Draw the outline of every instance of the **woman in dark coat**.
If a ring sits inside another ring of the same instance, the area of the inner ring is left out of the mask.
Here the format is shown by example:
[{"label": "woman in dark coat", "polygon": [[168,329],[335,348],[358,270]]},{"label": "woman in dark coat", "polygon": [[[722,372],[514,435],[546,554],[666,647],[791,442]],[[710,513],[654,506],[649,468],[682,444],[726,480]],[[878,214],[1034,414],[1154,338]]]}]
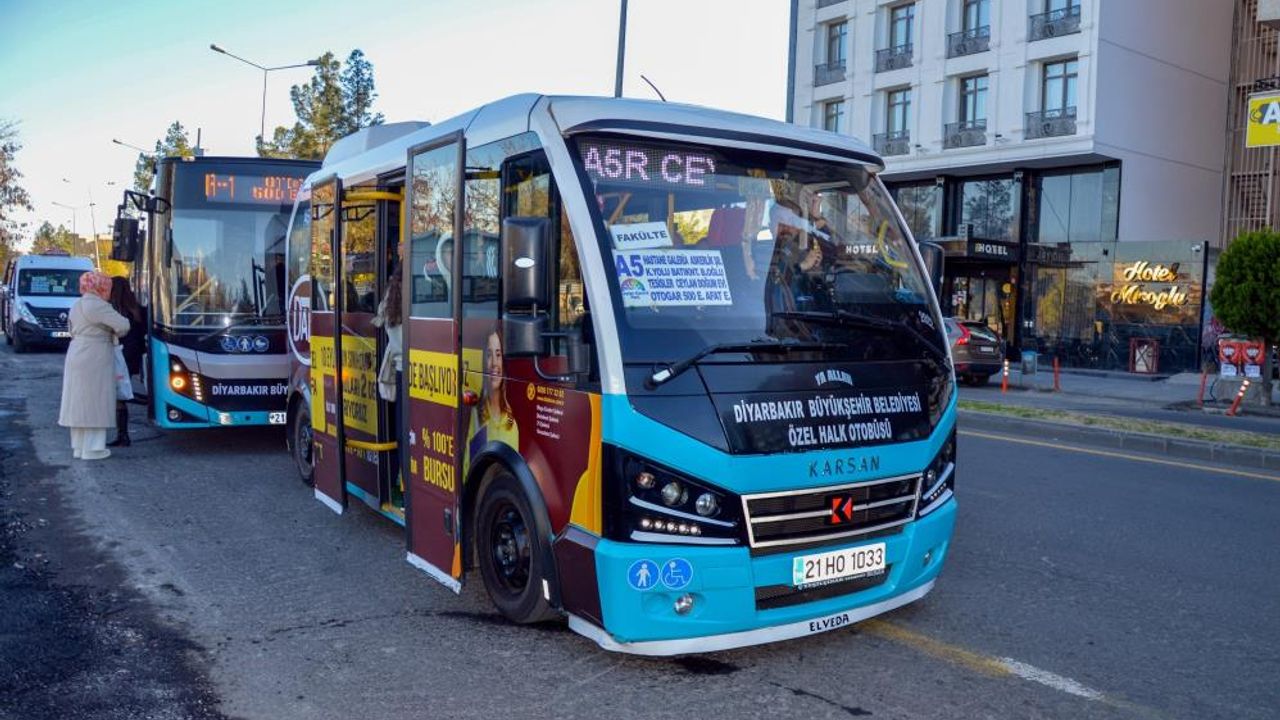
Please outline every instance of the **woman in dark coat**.
[{"label": "woman in dark coat", "polygon": [[[113,276],[109,300],[112,307],[129,321],[129,331],[120,341],[123,353],[130,376],[140,374],[146,341],[145,313],[139,304],[126,278]],[[113,447],[128,447],[131,443],[128,428],[128,410],[125,402],[116,400],[116,421],[117,437],[106,445]]]}]

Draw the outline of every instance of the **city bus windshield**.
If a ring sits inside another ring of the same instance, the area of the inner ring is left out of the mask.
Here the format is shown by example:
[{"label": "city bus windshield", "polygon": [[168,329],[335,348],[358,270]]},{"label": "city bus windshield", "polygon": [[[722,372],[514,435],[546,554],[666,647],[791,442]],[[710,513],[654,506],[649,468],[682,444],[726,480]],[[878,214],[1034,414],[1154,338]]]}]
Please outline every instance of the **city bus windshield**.
[{"label": "city bus windshield", "polygon": [[575,152],[603,226],[601,243],[611,282],[626,362],[670,363],[717,344],[819,344],[823,360],[892,360],[946,355],[936,316],[930,308],[928,285],[884,187],[862,167],[759,152],[612,137],[577,138]]},{"label": "city bus windshield", "polygon": [[235,324],[284,325],[286,233],[293,201],[309,168],[281,166],[182,164],[176,167],[171,217],[159,256],[161,262],[158,321],[172,327],[223,327]]}]

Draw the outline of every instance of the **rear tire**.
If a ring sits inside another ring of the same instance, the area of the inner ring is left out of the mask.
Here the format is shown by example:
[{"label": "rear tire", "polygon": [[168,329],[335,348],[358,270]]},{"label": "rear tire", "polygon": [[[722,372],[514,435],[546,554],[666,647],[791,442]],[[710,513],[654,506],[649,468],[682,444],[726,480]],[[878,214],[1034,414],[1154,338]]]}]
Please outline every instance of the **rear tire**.
[{"label": "rear tire", "polygon": [[312,429],[309,409],[305,403],[299,403],[297,410],[293,413],[293,417],[289,430],[289,434],[291,454],[302,481],[307,486],[314,486],[314,471]]},{"label": "rear tire", "polygon": [[557,615],[544,598],[542,583],[549,574],[543,564],[545,541],[537,532],[532,507],[520,484],[512,474],[502,468],[482,488],[475,521],[477,559],[487,593],[496,608],[510,621],[520,624],[529,624],[554,619]]}]

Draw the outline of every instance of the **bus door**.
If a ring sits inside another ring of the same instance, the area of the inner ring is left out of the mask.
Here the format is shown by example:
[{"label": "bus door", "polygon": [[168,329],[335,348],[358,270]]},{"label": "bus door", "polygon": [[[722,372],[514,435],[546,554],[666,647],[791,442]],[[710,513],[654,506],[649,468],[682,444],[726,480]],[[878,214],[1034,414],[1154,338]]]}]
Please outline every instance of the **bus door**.
[{"label": "bus door", "polygon": [[347,503],[341,462],[342,418],[339,412],[337,327],[335,287],[334,241],[340,209],[337,200],[341,191],[337,177],[313,184],[311,199],[311,281],[310,341],[311,351],[310,382],[315,496],[336,512],[342,513]]},{"label": "bus door", "polygon": [[[400,423],[398,402],[385,402],[379,393],[378,402],[381,454],[380,470],[381,510],[402,523],[404,511],[404,482],[401,470],[398,444]],[[402,264],[400,253],[402,242],[402,222],[404,183],[402,173],[396,177],[379,179],[385,188],[378,200],[379,298],[385,298],[390,277]],[[387,335],[383,327],[378,344],[379,374],[382,370],[381,363],[386,351]]]},{"label": "bus door", "polygon": [[459,286],[454,269],[455,239],[461,236],[464,144],[460,133],[408,150],[407,224],[404,277],[405,356],[400,437],[406,441],[401,457],[406,469],[406,519],[409,561],[458,593],[461,589],[462,567],[459,511],[461,486],[459,335]]},{"label": "bus door", "polygon": [[342,475],[343,489],[379,510],[384,503],[381,475],[383,453],[396,446],[382,437],[377,386],[380,331],[373,323],[381,292],[378,211],[381,200],[391,195],[372,187],[343,187],[339,222],[336,288],[339,333],[335,337],[338,381],[335,388],[342,413],[340,424],[343,452]]}]

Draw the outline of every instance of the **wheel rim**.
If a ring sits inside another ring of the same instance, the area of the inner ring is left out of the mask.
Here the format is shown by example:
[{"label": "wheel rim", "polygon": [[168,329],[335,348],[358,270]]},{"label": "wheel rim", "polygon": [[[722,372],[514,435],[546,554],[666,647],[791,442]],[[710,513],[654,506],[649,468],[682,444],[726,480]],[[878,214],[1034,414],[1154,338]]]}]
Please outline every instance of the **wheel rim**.
[{"label": "wheel rim", "polygon": [[310,470],[312,466],[312,432],[308,416],[300,415],[296,423],[297,429],[295,435],[295,451],[300,467],[304,472]]},{"label": "wheel rim", "polygon": [[493,510],[493,521],[490,533],[490,561],[496,578],[504,590],[513,596],[521,594],[528,585],[532,561],[530,536],[526,522],[517,508],[509,502],[502,502]]}]

